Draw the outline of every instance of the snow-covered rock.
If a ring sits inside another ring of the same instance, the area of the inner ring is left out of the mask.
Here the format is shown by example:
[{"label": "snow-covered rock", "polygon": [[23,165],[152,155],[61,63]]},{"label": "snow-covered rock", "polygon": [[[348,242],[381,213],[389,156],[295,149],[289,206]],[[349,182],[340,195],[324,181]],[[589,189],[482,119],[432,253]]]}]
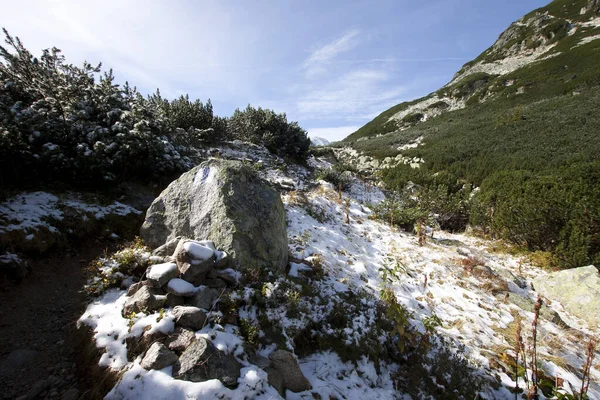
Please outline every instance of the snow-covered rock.
[{"label": "snow-covered rock", "polygon": [[191,297],[196,293],[197,289],[194,285],[182,279],[174,278],[169,281],[166,287],[166,291],[175,295],[183,297]]},{"label": "snow-covered rock", "polygon": [[168,283],[172,279],[177,277],[179,273],[176,263],[164,263],[160,264],[156,264],[149,267],[146,273],[146,276],[150,285],[154,287],[159,288],[163,286]]}]

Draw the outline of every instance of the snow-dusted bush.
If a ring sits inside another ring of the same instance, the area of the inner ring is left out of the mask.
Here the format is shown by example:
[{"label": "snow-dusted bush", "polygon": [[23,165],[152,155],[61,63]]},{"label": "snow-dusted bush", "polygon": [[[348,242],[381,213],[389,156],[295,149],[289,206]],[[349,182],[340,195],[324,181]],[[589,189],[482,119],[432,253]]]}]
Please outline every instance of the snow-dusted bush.
[{"label": "snow-dusted bush", "polygon": [[285,114],[277,114],[273,110],[251,107],[249,104],[244,111],[236,109],[233,115],[228,121],[228,130],[234,138],[265,146],[271,152],[282,156],[286,156],[299,159],[303,159],[307,157],[310,145],[310,141],[305,130],[300,127],[297,122],[288,122]]},{"label": "snow-dusted bush", "polygon": [[115,85],[112,70],[99,77],[101,67],[85,63],[80,67],[68,64],[58,48],[46,49],[39,58],[33,56],[18,39],[5,32],[8,48],[0,47],[0,165],[2,183],[8,183],[24,180],[35,176],[72,181],[88,181],[92,179],[114,180],[118,178],[132,178],[186,169],[186,162],[167,138],[164,124],[157,117],[157,111],[153,104],[127,85],[123,87]]},{"label": "snow-dusted bush", "polygon": [[159,91],[146,98],[127,84],[123,86],[115,84],[112,70],[102,73],[100,64],[94,66],[86,62],[80,67],[68,64],[58,48],[45,49],[39,58],[32,55],[19,40],[4,30],[7,48],[0,46],[0,183],[4,185],[27,182],[33,179],[93,184],[129,179],[147,179],[153,176],[163,176],[189,169],[194,164],[188,156],[195,157],[198,147],[207,143],[212,144],[232,139],[241,139],[265,145],[271,152],[296,158],[305,158],[310,143],[305,131],[294,122],[288,123],[285,115],[266,110],[250,108],[243,112],[236,111],[229,124],[227,119],[214,116],[211,102],[191,101],[186,95],[172,101],[162,98]]}]

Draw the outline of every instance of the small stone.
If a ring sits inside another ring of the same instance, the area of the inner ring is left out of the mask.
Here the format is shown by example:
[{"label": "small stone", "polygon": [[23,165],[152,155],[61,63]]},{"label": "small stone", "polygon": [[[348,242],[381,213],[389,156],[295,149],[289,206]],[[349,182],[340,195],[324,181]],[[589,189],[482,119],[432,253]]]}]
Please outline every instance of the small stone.
[{"label": "small stone", "polygon": [[177,325],[194,330],[199,330],[203,328],[206,322],[207,317],[205,313],[199,308],[191,306],[178,306],[173,309],[172,313],[175,318],[174,320]]},{"label": "small stone", "polygon": [[154,311],[164,306],[167,297],[163,295],[158,295],[156,290],[148,287],[149,286],[142,286],[132,297],[128,298],[123,308],[122,315],[125,317],[131,314],[131,313],[148,312]]},{"label": "small stone", "polygon": [[223,251],[218,251],[216,257],[215,268],[220,269],[225,269],[229,267],[230,266],[231,258],[227,252]]},{"label": "small stone", "polygon": [[172,365],[178,362],[178,358],[176,354],[172,351],[167,348],[164,344],[160,343],[154,343],[148,350],[145,355],[140,364],[144,369],[148,370],[152,369],[156,370],[160,370]]},{"label": "small stone", "polygon": [[166,291],[173,294],[184,297],[192,297],[196,292],[196,287],[190,283],[182,279],[174,278],[169,281],[166,287]]},{"label": "small stone", "polygon": [[207,274],[214,266],[215,254],[214,250],[203,245],[199,242],[187,239],[182,239],[177,246],[174,254],[181,278],[195,285],[199,285],[203,283]]},{"label": "small stone", "polygon": [[212,309],[214,303],[218,298],[220,293],[218,290],[209,288],[207,287],[203,287],[196,292],[192,297],[187,300],[188,304],[208,311]]},{"label": "small stone", "polygon": [[146,272],[146,276],[150,285],[154,287],[159,288],[163,286],[172,279],[177,277],[179,273],[176,263],[164,263],[160,264],[151,265]]},{"label": "small stone", "polygon": [[178,306],[184,305],[185,303],[185,298],[174,294],[172,293],[167,293],[166,297],[166,301],[165,305],[168,307],[172,308]]},{"label": "small stone", "polygon": [[157,248],[152,252],[153,256],[160,256],[164,257],[173,255],[174,252],[178,244],[181,239],[181,236],[178,236],[159,247]]},{"label": "small stone", "polygon": [[125,341],[127,349],[127,354],[129,359],[132,360],[138,355],[145,353],[149,347],[153,344],[157,342],[161,342],[165,339],[167,335],[159,330],[149,333],[150,327],[149,325],[141,336],[128,336]]},{"label": "small stone", "polygon": [[129,287],[127,291],[127,296],[133,296],[141,287],[145,285],[145,281],[142,281],[135,283],[130,286]]},{"label": "small stone", "polygon": [[167,339],[164,344],[172,351],[181,352],[191,345],[191,344],[195,339],[195,333],[191,330],[182,327],[178,327]]},{"label": "small stone", "polygon": [[185,350],[179,359],[179,364],[174,367],[173,374],[173,378],[197,382],[201,382],[212,379],[219,379],[226,387],[233,387],[237,386],[237,381],[240,376],[240,371],[241,365],[232,355],[228,355],[223,352],[218,350],[211,342],[204,338],[198,338]]},{"label": "small stone", "polygon": [[206,279],[204,284],[210,288],[221,290],[227,287],[227,283],[224,280],[217,278],[213,279]]},{"label": "small stone", "polygon": [[25,399],[34,399],[38,397],[49,385],[48,381],[44,380],[40,380],[35,383],[25,395]]},{"label": "small stone", "polygon": [[294,355],[290,352],[285,350],[277,350],[271,354],[269,358],[273,369],[280,373],[283,378],[283,384],[284,388],[292,391],[293,392],[300,392],[312,389],[310,383],[303,374]]},{"label": "small stone", "polygon": [[11,375],[15,371],[35,361],[39,353],[37,351],[29,349],[17,349],[8,354],[4,359],[0,360],[0,377],[5,376]]},{"label": "small stone", "polygon": [[234,286],[237,284],[237,279],[231,272],[234,270],[223,270],[221,271],[217,271],[217,278],[218,278],[226,282],[227,285]]}]

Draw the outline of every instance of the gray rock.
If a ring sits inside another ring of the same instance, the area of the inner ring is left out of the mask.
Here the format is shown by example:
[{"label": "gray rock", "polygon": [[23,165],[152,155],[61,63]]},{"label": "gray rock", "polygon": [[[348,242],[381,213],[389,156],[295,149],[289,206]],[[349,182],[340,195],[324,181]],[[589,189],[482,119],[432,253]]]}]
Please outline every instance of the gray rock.
[{"label": "gray rock", "polygon": [[235,387],[240,376],[240,363],[232,356],[219,351],[211,342],[204,338],[199,338],[194,341],[183,353],[179,359],[179,365],[174,366],[173,375],[174,378],[196,382],[201,382],[212,379],[219,379],[226,387]]},{"label": "gray rock", "polygon": [[139,282],[131,284],[127,290],[127,296],[133,296],[141,287],[146,285],[146,281],[141,281]]},{"label": "gray rock", "polygon": [[231,258],[228,253],[222,251],[218,253],[217,254],[217,258],[215,264],[215,268],[220,269],[225,269],[229,267],[231,262]]},{"label": "gray rock", "polygon": [[189,300],[188,298],[188,304],[208,311],[212,308],[214,301],[219,297],[220,291],[206,287],[204,287],[196,292]]},{"label": "gray rock", "polygon": [[65,392],[61,398],[61,400],[78,400],[79,398],[79,390],[74,388],[71,388]]},{"label": "gray rock", "polygon": [[278,391],[281,396],[285,398],[285,392],[284,381],[283,376],[281,372],[271,367],[267,367],[263,369],[268,375],[268,383]]},{"label": "gray rock", "polygon": [[140,232],[141,237],[152,247],[158,247],[178,236],[212,240],[217,247],[231,255],[233,265],[247,268],[268,267],[277,272],[284,273],[288,254],[286,228],[286,217],[282,202],[277,192],[258,178],[254,171],[240,162],[214,159],[203,163],[185,174],[169,185],[153,203],[147,212],[145,221]]},{"label": "gray rock", "polygon": [[202,329],[205,324],[207,316],[201,309],[196,307],[190,306],[178,306],[173,309],[172,313],[175,318],[174,320],[177,325],[194,330],[198,330]]},{"label": "gray rock", "polygon": [[164,306],[167,296],[159,295],[157,290],[143,285],[133,296],[128,298],[123,308],[122,315],[127,316],[134,312],[136,313],[143,312],[149,312],[157,310]]},{"label": "gray rock", "polygon": [[178,244],[182,237],[181,236],[177,236],[166,243],[160,246],[153,251],[152,250],[152,255],[157,256],[165,257],[173,255]]},{"label": "gray rock", "polygon": [[181,296],[176,295],[172,293],[167,293],[166,297],[166,301],[165,305],[168,307],[175,308],[173,307],[184,305],[185,303],[185,298]]},{"label": "gray rock", "polygon": [[158,264],[152,265],[147,269],[146,274],[147,281],[149,285],[154,287],[159,288],[163,286],[168,283],[172,279],[179,277],[179,271],[176,263],[164,263],[162,264]]},{"label": "gray rock", "polygon": [[232,274],[232,270],[228,269],[229,270],[217,271],[216,274],[216,278],[223,280],[227,285],[234,286],[238,283],[237,278]]},{"label": "gray rock", "polygon": [[565,310],[587,322],[591,328],[596,328],[600,322],[600,274],[598,270],[595,266],[587,266],[578,268],[565,270],[553,273],[546,276],[540,276],[534,279],[533,283],[536,290],[544,296],[551,300],[562,304]]},{"label": "gray rock", "polygon": [[248,357],[248,361],[252,364],[256,365],[258,367],[263,370],[267,368],[271,365],[271,363],[269,359],[255,353],[253,354],[249,354]]},{"label": "gray rock", "polygon": [[195,339],[195,333],[191,330],[185,328],[179,327],[170,335],[165,342],[165,344],[170,350],[180,352],[184,351],[188,347],[190,346]]},{"label": "gray rock", "polygon": [[142,337],[136,336],[129,336],[126,338],[126,342],[128,358],[132,360],[138,355],[145,353],[151,345],[155,343],[164,341],[167,336],[166,334],[158,330],[151,333],[147,330],[143,332]]},{"label": "gray rock", "polygon": [[5,358],[0,361],[0,377],[7,376],[11,375],[14,372],[35,361],[39,354],[37,351],[29,349],[17,349],[8,354]]},{"label": "gray rock", "polygon": [[310,383],[303,374],[294,355],[288,351],[282,350],[277,350],[270,355],[271,365],[274,370],[281,374],[284,388],[292,391],[293,392],[299,392],[309,390],[312,388]]},{"label": "gray rock", "polygon": [[[528,298],[520,295],[516,293],[510,293],[508,299],[509,302],[520,308],[525,311],[529,312],[534,313],[535,309],[535,302]],[[540,310],[540,318],[541,318],[554,323],[563,328],[570,328],[560,317],[557,312],[550,309],[544,303]],[[499,295],[497,300],[503,300],[503,296]]]},{"label": "gray rock", "polygon": [[148,350],[145,355],[140,364],[144,369],[148,370],[152,369],[156,370],[160,370],[172,365],[178,362],[178,358],[177,355],[163,344],[161,343],[154,343]]},{"label": "gray rock", "polygon": [[492,280],[499,278],[489,266],[481,265],[477,265],[473,267],[473,272],[472,270],[473,275],[481,277]]},{"label": "gray rock", "polygon": [[525,290],[528,286],[526,280],[513,274],[511,271],[504,269],[499,269],[497,273],[508,281],[512,282],[520,288]]}]

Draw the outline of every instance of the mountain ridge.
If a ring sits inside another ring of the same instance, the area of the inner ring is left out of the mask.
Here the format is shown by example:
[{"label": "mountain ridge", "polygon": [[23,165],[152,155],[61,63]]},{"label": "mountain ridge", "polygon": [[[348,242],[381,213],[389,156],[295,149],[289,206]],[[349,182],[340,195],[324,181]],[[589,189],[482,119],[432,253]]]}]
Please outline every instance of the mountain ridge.
[{"label": "mountain ridge", "polygon": [[[531,77],[527,70],[535,64],[541,70],[552,68],[557,61],[563,61],[565,55],[575,53],[579,56],[593,57],[593,50],[597,50],[600,37],[600,7],[597,0],[556,0],[546,6],[533,11],[514,22],[499,36],[495,43],[473,60],[466,63],[449,82],[437,91],[425,96],[411,101],[398,104],[385,111],[343,140],[347,143],[366,140],[370,137],[375,137],[404,131],[415,125],[450,111],[454,111],[499,98],[522,95],[531,90]],[[572,76],[585,71],[581,68],[575,67]],[[548,86],[541,76],[537,86]]]}]

